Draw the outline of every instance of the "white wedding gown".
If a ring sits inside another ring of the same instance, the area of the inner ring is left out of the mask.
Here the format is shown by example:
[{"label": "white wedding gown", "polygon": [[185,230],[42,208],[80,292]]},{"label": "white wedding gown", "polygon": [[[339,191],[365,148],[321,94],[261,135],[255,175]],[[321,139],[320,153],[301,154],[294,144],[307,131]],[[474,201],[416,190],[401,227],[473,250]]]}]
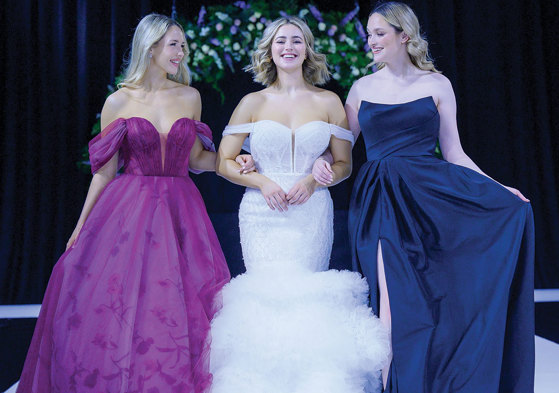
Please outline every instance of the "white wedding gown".
[{"label": "white wedding gown", "polygon": [[[305,204],[292,206],[285,212],[271,211],[259,190],[247,188],[240,206],[239,217],[242,251],[247,272],[233,279],[223,290],[223,307],[212,322],[211,370],[213,374],[212,393],[358,393],[379,387],[379,371],[388,360],[389,348],[388,334],[367,305],[368,288],[364,279],[356,272],[327,270],[333,239],[333,206],[329,191],[319,187]],[[326,122],[314,121],[293,130],[275,121],[262,120],[254,123],[226,127],[224,134],[249,133],[247,140],[258,171],[276,182],[287,192],[296,182],[310,173],[314,162],[328,146],[331,136],[353,141],[351,132]]]}]

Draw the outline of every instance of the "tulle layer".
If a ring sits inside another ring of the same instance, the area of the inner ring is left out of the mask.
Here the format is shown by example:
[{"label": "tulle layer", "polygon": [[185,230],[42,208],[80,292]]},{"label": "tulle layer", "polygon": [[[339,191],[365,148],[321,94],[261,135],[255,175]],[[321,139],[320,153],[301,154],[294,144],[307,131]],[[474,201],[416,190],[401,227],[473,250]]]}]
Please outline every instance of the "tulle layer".
[{"label": "tulle layer", "polygon": [[61,257],[52,274],[22,376],[18,392],[136,392],[207,392],[211,383],[209,368],[209,322],[220,302],[214,302],[216,295],[229,277],[226,263],[199,193],[189,178],[122,175],[110,183],[100,197],[74,246]]},{"label": "tulle layer", "polygon": [[249,392],[270,393],[349,393],[362,392],[365,384],[378,384],[378,371],[387,361],[389,350],[388,334],[366,305],[368,290],[366,282],[356,273],[333,270],[315,273],[302,270],[296,271],[270,273],[251,272],[235,278],[223,290],[223,307],[212,323],[212,341],[211,368],[214,378],[212,393],[245,393]]}]

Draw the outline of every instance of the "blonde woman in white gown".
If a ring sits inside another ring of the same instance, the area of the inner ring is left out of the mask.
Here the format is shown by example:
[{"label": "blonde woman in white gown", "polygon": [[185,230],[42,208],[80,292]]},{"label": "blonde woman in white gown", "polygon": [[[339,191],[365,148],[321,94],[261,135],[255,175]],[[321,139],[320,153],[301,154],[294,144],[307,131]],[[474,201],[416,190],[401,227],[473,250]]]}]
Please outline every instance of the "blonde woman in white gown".
[{"label": "blonde woman in white gown", "polygon": [[[266,88],[243,98],[233,114],[219,148],[217,173],[231,181],[247,187],[239,211],[241,241],[246,272],[231,281],[223,290],[223,307],[212,323],[211,370],[213,374],[212,393],[356,393],[378,388],[379,371],[387,360],[389,351],[388,335],[367,305],[368,286],[360,274],[347,271],[327,270],[333,239],[333,206],[329,191],[319,186],[311,175],[312,165],[327,147],[331,150],[334,162],[331,167],[331,186],[348,177],[351,171],[352,133],[347,130],[347,122],[342,104],[334,93],[315,87],[326,82],[329,76],[324,56],[313,51],[314,38],[307,25],[296,17],[284,17],[277,20],[268,26],[248,68]],[[258,172],[244,173],[235,160],[243,145],[252,152]]]}]

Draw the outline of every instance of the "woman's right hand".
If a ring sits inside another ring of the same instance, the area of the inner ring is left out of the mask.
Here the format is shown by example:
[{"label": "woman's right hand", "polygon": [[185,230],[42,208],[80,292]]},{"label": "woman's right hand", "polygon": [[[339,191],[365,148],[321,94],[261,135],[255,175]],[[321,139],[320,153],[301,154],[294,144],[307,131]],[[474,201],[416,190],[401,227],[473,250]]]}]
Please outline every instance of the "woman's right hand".
[{"label": "woman's right hand", "polygon": [[285,191],[276,183],[273,181],[268,179],[261,187],[260,185],[260,190],[266,201],[271,210],[275,210],[277,209],[282,212],[288,210],[288,203]]},{"label": "woman's right hand", "polygon": [[315,180],[320,184],[324,186],[328,186],[332,183],[333,179],[333,172],[330,163],[320,156],[315,162],[312,169],[312,174]]},{"label": "woman's right hand", "polygon": [[76,226],[70,238],[67,243],[66,247],[66,251],[67,250],[72,247],[76,240],[82,228],[81,226]]}]

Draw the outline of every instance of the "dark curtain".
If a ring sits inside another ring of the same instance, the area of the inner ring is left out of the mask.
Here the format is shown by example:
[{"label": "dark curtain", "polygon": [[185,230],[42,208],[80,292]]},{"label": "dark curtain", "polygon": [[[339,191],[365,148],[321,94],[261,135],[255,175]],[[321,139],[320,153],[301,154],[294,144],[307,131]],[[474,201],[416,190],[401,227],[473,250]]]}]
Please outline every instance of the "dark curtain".
[{"label": "dark curtain", "polygon": [[[61,1],[8,0],[0,13],[3,91],[0,197],[0,303],[40,303],[52,268],[62,252],[78,217],[91,178],[76,168],[81,149],[90,138],[90,129],[103,103],[108,86],[119,71],[135,26],[141,17],[150,12],[170,14],[172,1]],[[453,82],[458,104],[458,123],[464,149],[484,171],[504,184],[515,186],[531,199],[536,221],[536,286],[542,288],[559,287],[559,235],[555,227],[559,221],[557,156],[559,140],[557,110],[559,72],[556,65],[559,7],[558,2],[465,0],[431,1],[408,1],[415,10],[430,43],[431,51],[438,67]],[[203,118],[213,129],[216,140],[236,104],[243,95],[257,88],[246,74],[230,74],[230,84],[226,86],[227,102],[222,107],[217,93],[204,84],[196,85],[202,93],[204,109]],[[210,173],[195,177],[210,212],[213,216],[236,212],[242,190]],[[351,180],[332,189],[337,209],[346,209]],[[177,0],[176,7],[179,14],[195,19],[202,2]],[[315,1],[319,9],[352,10],[353,3]],[[354,174],[363,160],[362,143],[357,143]],[[361,18],[365,20],[374,2],[361,1]],[[343,95],[343,91],[332,82],[328,87]],[[228,235],[221,242],[239,242]]]}]

